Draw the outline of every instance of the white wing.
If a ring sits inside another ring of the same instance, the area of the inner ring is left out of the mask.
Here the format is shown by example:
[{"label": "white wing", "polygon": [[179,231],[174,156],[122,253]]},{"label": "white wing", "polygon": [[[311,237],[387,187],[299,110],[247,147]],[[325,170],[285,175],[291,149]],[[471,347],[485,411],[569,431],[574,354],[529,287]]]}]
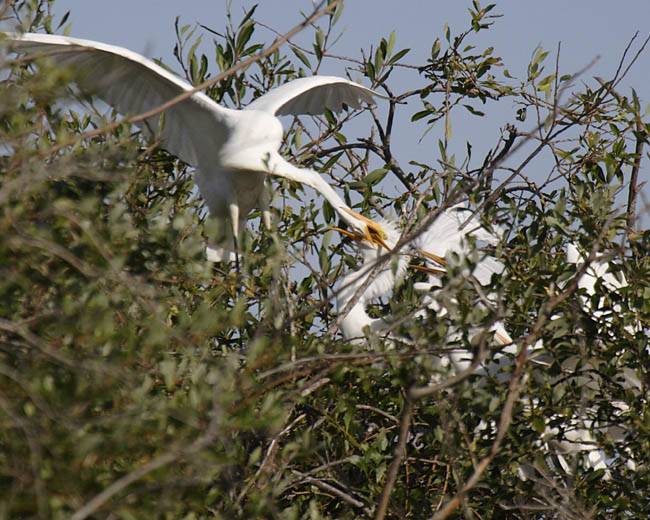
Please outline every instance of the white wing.
[{"label": "white wing", "polygon": [[[77,83],[84,92],[94,94],[123,114],[136,115],[157,107],[184,92],[191,90],[192,86],[150,60],[127,49],[97,42],[55,35],[25,33],[21,35],[7,34],[5,41],[14,52],[45,55],[58,65],[71,68],[75,74]],[[227,118],[236,116],[236,112],[220,106],[203,93],[195,93],[189,98],[165,111],[165,122],[160,136],[166,149],[189,164],[197,165],[200,155],[222,144],[227,134]],[[149,128],[156,132],[159,122],[159,115],[146,120]]]},{"label": "white wing", "polygon": [[449,252],[455,252],[460,255],[469,251],[469,243],[467,237],[471,236],[479,240],[495,246],[499,241],[499,234],[488,230],[483,227],[476,216],[472,217],[472,211],[457,205],[442,211],[436,218],[414,241],[415,247],[431,252],[444,258]]},{"label": "white wing", "polygon": [[370,89],[343,78],[328,76],[312,76],[291,81],[268,92],[255,100],[247,106],[245,110],[257,110],[276,115],[297,115],[306,114],[315,115],[322,114],[327,109],[338,113],[346,106],[357,109],[361,107],[362,102],[374,105],[373,96],[384,97]]}]

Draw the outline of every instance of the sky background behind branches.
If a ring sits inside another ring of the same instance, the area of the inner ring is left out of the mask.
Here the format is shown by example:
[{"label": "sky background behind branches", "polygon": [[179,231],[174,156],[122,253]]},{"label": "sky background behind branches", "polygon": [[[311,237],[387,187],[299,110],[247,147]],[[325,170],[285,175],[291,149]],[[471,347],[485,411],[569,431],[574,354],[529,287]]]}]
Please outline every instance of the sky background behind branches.
[{"label": "sky background behind branches", "polygon": [[[551,74],[557,45],[561,41],[560,74],[577,72],[598,57],[596,62],[583,77],[612,78],[626,46],[636,31],[640,31],[638,45],[644,40],[649,29],[650,5],[649,0],[627,0],[623,3],[606,0],[545,1],[498,0],[494,13],[503,15],[490,30],[471,36],[468,41],[480,49],[494,45],[495,55],[501,56],[512,77],[525,79],[527,65],[537,45],[551,51],[546,71]],[[159,58],[178,71],[172,52],[175,40],[173,24],[177,15],[182,23],[193,24],[197,22],[221,32],[225,26],[226,2],[217,0],[191,0],[181,3],[171,0],[113,0],[109,2],[94,0],[57,0],[54,7],[59,15],[71,9],[72,36],[91,39],[126,47],[150,57]],[[436,37],[444,38],[444,23],[449,24],[453,35],[468,27],[470,1],[448,0],[440,1],[346,0],[344,13],[334,32],[341,37],[331,50],[337,54],[359,58],[361,49],[367,50],[395,30],[397,36],[395,49],[411,48],[404,63],[424,64]],[[475,117],[461,108],[456,110],[452,119],[452,149],[462,161],[468,140],[473,146],[473,167],[479,166],[485,153],[497,144],[503,124],[514,121],[517,106],[506,100],[484,106],[476,102],[473,107],[486,113],[484,118]],[[441,123],[420,142],[425,125],[410,122],[410,117],[422,105],[414,99],[397,114],[393,140],[394,153],[403,166],[412,160],[434,164],[439,154],[437,144],[445,129]],[[261,0],[255,18],[280,32],[288,30],[302,20],[299,12],[311,13],[315,2],[304,0],[288,2]],[[644,108],[650,103],[650,50],[642,55],[617,90],[629,96],[631,87],[636,89]],[[403,70],[393,74],[389,82],[396,92],[409,90],[420,85],[416,72]],[[541,181],[547,176],[552,165],[549,156],[532,162],[526,172],[533,180]],[[330,59],[319,72],[327,74],[344,75],[346,71],[343,62]],[[235,21],[256,2],[233,0],[231,6]],[[311,48],[314,31],[307,30],[295,39],[295,43]],[[372,120],[358,120],[351,131],[367,132]],[[258,37],[270,42],[275,34],[260,27]],[[527,122],[517,124],[520,130],[532,129],[535,119],[529,115]],[[645,160],[639,181],[648,180],[650,172]],[[204,48],[209,59],[214,55],[206,44]],[[642,224],[647,225],[650,221],[646,214]],[[352,79],[361,79],[361,75],[352,73]],[[216,65],[211,62],[212,72],[216,73]],[[646,198],[650,191],[646,185]]]}]

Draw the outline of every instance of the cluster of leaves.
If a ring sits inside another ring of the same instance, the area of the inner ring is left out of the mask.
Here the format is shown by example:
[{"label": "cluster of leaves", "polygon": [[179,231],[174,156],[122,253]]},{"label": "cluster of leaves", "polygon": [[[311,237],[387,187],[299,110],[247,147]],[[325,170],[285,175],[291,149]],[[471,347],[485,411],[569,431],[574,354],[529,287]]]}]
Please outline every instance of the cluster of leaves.
[{"label": "cluster of leaves", "polygon": [[[436,207],[467,201],[507,231],[493,253],[504,262],[507,275],[493,278],[494,305],[485,305],[485,294],[464,276],[465,266],[450,267],[437,298],[449,306],[447,316],[414,317],[423,305],[412,284],[426,275],[411,274],[388,301],[377,304],[370,312],[390,318],[407,344],[375,336],[353,344],[339,337],[332,300],[334,281],[358,264],[353,247],[321,233],[334,219],[333,210],[319,199],[307,200],[301,186],[275,181],[275,230],[247,234],[239,272],[204,261],[204,245],[211,226],[195,193],[189,168],[124,125],[102,138],[79,139],[81,133],[108,122],[94,107],[70,109],[69,72],[50,68],[47,62],[6,61],[0,96],[0,512],[6,517],[92,518],[359,518],[379,514],[382,495],[388,493],[388,514],[398,518],[430,518],[456,495],[464,517],[561,518],[646,518],[649,512],[650,410],[648,406],[650,301],[650,231],[636,228],[626,186],[639,166],[648,132],[636,93],[627,98],[617,91],[619,76],[561,97],[577,87],[572,77],[543,74],[548,53],[537,51],[522,83],[494,72],[503,65],[493,49],[476,49],[468,42],[476,32],[489,30],[493,8],[473,2],[469,30],[435,41],[427,64],[406,65],[407,49],[395,51],[399,35],[388,35],[359,59],[329,58],[341,7],[314,31],[314,45],[275,53],[213,87],[208,94],[221,103],[237,107],[280,83],[318,70],[323,59],[337,59],[391,95],[387,115],[363,114],[375,130],[354,138],[347,125],[359,112],[292,122],[285,144],[285,154],[324,173],[363,214],[400,214],[405,231],[426,219]],[[177,25],[176,58],[190,81],[197,83],[261,49],[253,8],[238,23],[229,16],[225,30]],[[483,331],[501,318],[519,347],[543,340],[543,366],[512,359],[498,377],[471,375],[422,398],[412,399],[410,389],[448,380],[449,330],[462,330],[456,345],[488,358],[498,354]],[[533,132],[511,127],[481,162],[449,155],[451,117],[458,105],[480,116],[472,102],[495,103],[505,100],[519,103],[519,125],[527,112],[537,116]],[[577,243],[586,254],[604,254],[628,285],[613,293],[599,281],[589,304],[609,310],[606,321],[585,311],[587,294],[575,285],[576,266],[566,263],[566,244]],[[396,117],[425,121],[433,141],[439,119],[447,124],[430,163],[401,163],[390,139]],[[571,470],[560,465],[554,443],[566,439],[580,418],[610,460],[607,470],[589,468],[580,453],[562,454]],[[52,31],[66,23],[53,17],[52,2],[17,2],[13,11],[26,29]],[[395,74],[411,75],[414,91],[393,94],[388,81]],[[529,165],[543,164],[550,157],[546,181],[528,178]],[[489,463],[477,482],[459,496],[486,459]],[[400,102],[419,98],[423,106],[410,113]],[[202,52],[201,35],[215,39],[207,55]],[[390,188],[396,178],[404,193]]]}]

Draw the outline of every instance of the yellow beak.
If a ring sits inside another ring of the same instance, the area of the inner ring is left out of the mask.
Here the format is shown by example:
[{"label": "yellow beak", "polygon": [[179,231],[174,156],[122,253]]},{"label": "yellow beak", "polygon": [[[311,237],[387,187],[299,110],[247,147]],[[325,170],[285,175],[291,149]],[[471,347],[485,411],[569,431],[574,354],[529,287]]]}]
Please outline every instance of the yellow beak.
[{"label": "yellow beak", "polygon": [[431,268],[425,266],[415,265],[413,264],[409,266],[409,267],[415,270],[427,273],[433,275],[440,276],[445,274],[445,271],[441,269]]},{"label": "yellow beak", "polygon": [[504,346],[511,345],[513,342],[512,338],[509,335],[498,332],[495,332],[494,338],[495,338],[500,345]]},{"label": "yellow beak", "polygon": [[447,264],[445,258],[439,256],[433,253],[428,252],[421,249],[417,249],[419,250],[417,251],[425,257],[443,266]]},{"label": "yellow beak", "polygon": [[379,224],[368,218],[348,208],[343,208],[347,213],[366,224],[365,232],[363,235],[355,233],[346,232],[338,228],[334,228],[346,235],[357,240],[366,240],[372,243],[383,247],[389,251],[392,249],[385,241],[387,236],[380,224]]}]

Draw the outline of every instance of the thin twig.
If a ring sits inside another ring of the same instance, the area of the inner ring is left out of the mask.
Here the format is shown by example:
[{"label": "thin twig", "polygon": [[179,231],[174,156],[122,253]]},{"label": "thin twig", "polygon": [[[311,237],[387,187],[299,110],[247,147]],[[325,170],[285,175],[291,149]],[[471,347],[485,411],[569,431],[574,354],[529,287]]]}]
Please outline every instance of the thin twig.
[{"label": "thin twig", "polygon": [[288,433],[300,422],[307,416],[303,413],[297,417],[287,426],[284,429],[274,436],[267,449],[266,454],[259,468],[251,479],[243,488],[237,498],[237,503],[240,504],[261,475],[267,471],[277,452],[279,440]]},{"label": "thin twig", "polygon": [[[361,508],[366,507],[364,503],[341,490],[319,479],[307,476],[305,476],[302,481],[304,483],[311,484],[342,499],[345,502],[357,508]],[[294,471],[298,475],[302,475],[300,472]]]}]

